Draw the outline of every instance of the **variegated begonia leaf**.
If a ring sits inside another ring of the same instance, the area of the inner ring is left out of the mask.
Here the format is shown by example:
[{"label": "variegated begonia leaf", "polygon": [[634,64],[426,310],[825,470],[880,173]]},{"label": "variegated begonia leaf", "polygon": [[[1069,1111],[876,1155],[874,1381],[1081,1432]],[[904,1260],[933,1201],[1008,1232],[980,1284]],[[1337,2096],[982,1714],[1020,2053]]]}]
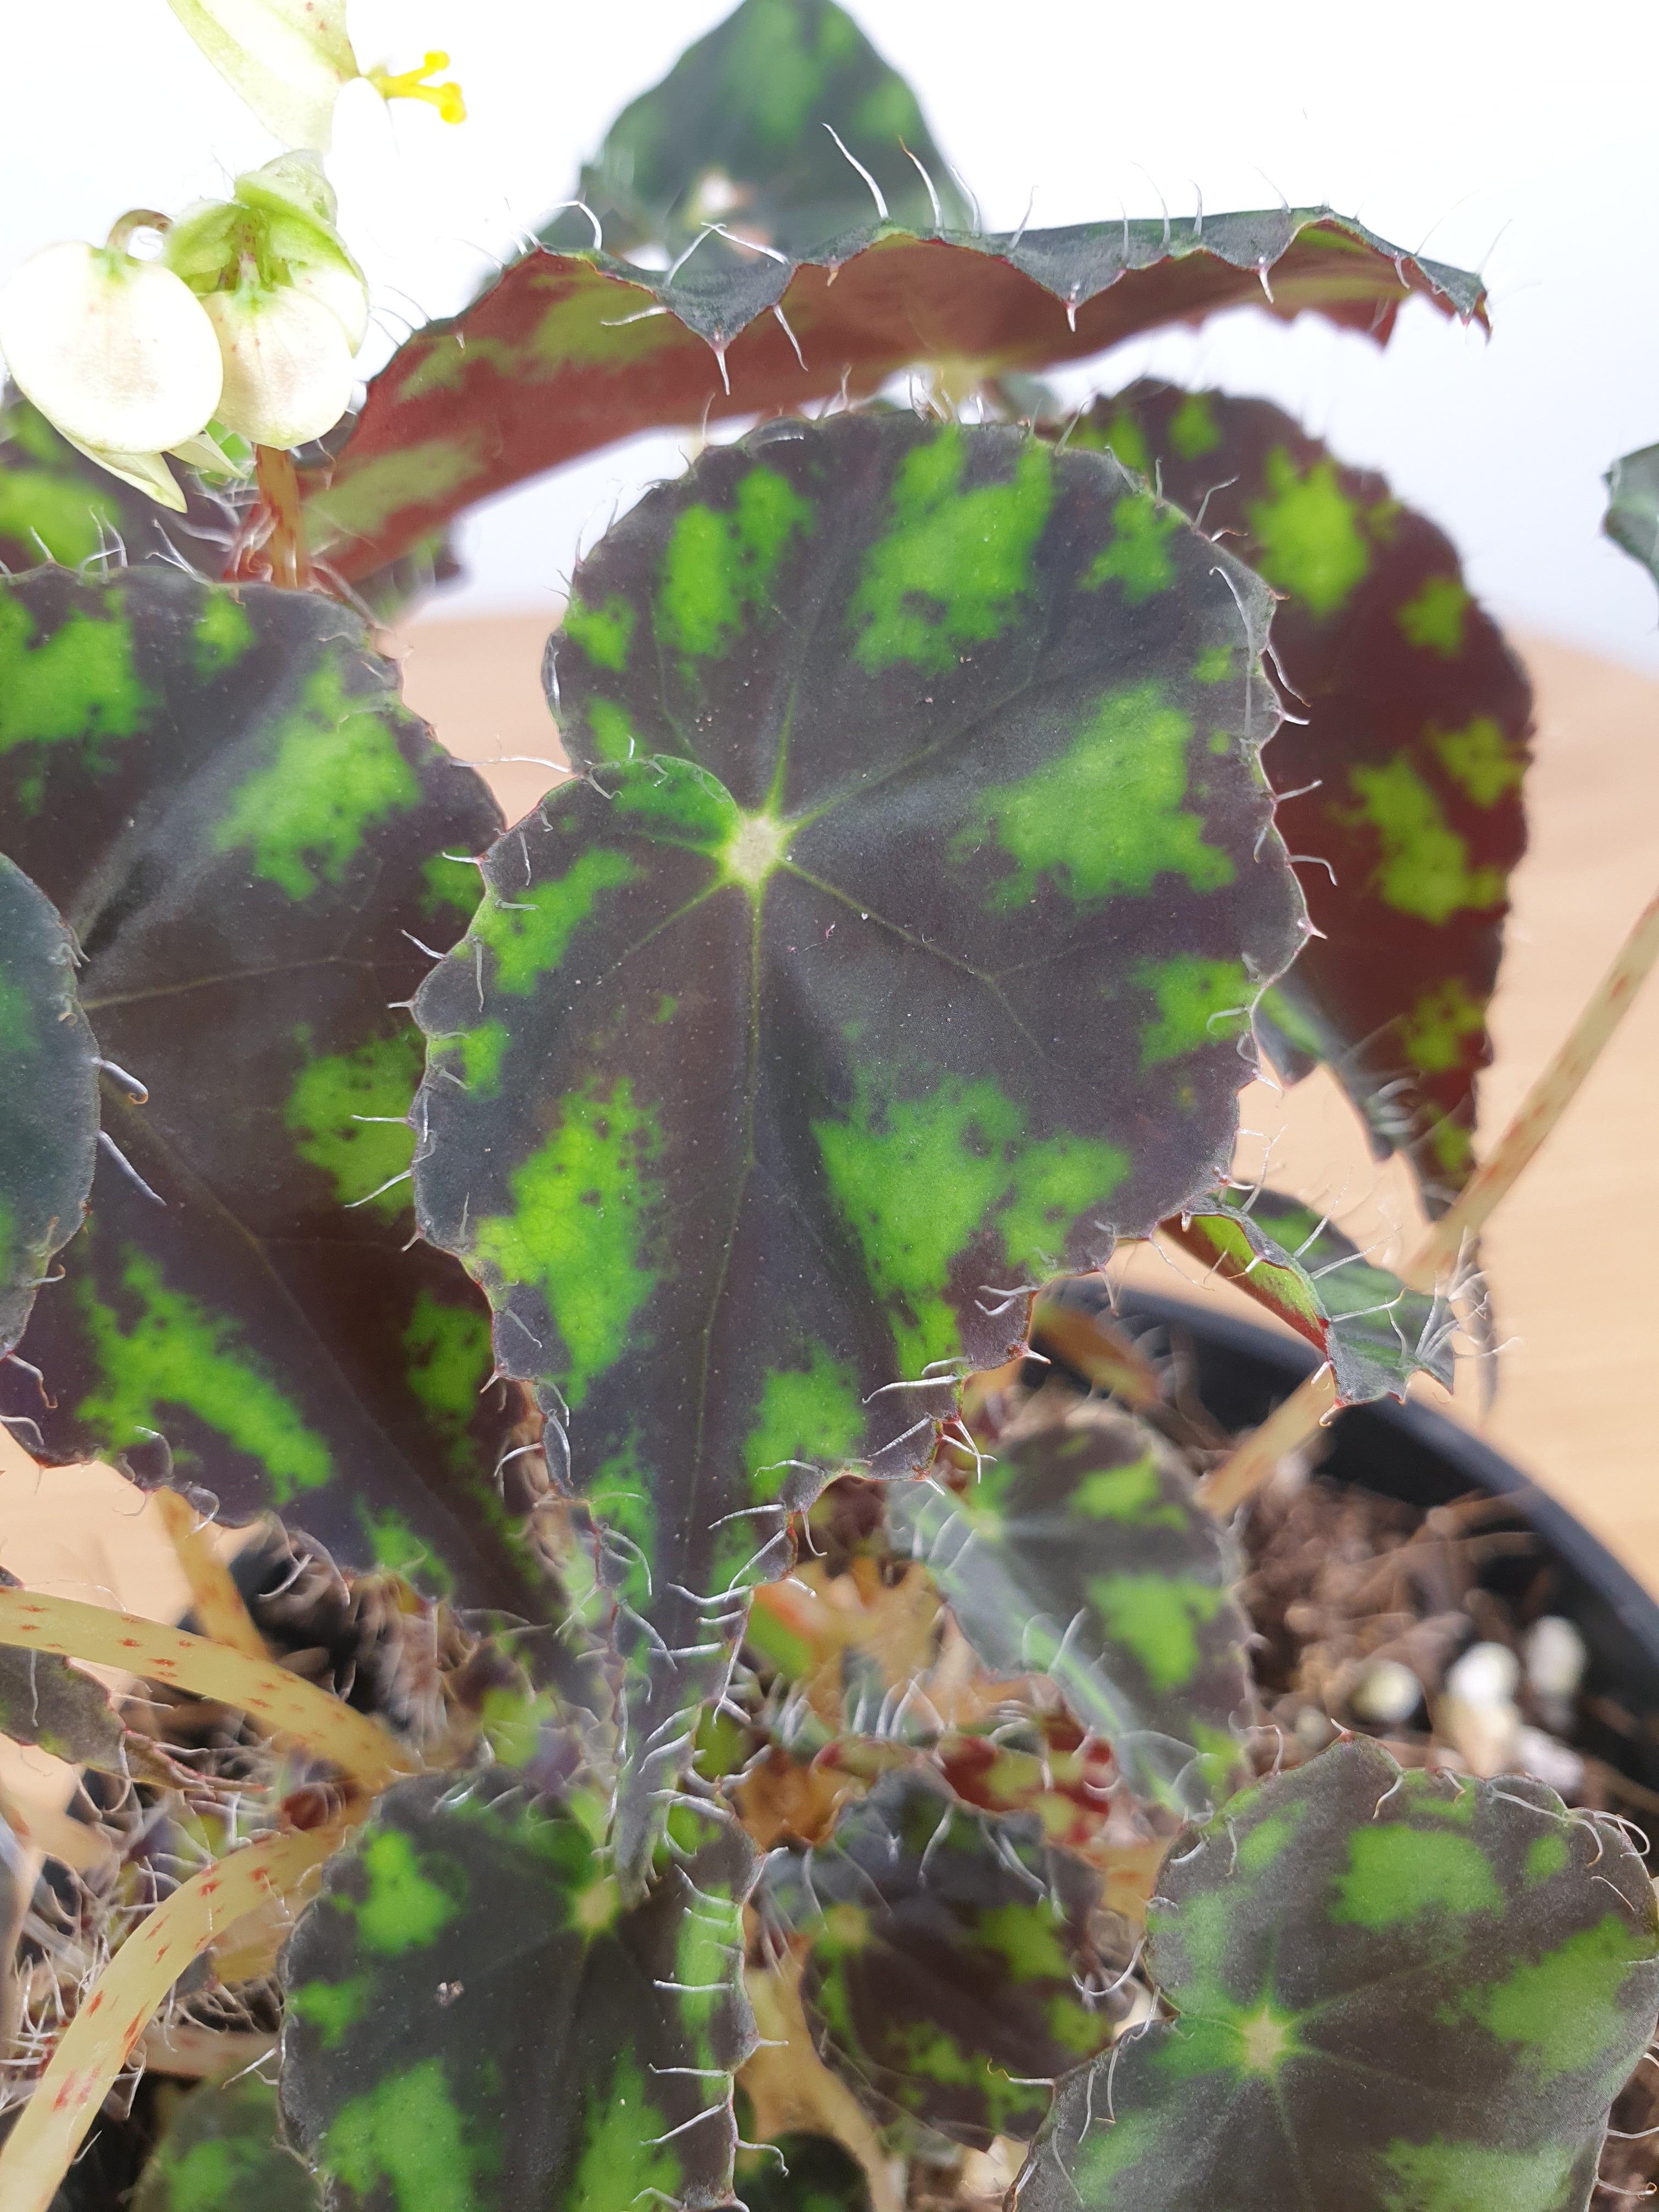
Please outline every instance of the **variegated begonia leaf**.
[{"label": "variegated begonia leaf", "polygon": [[[628,106],[611,125],[595,162],[583,167],[578,193],[599,222],[611,252],[628,254],[651,245],[676,256],[699,240],[698,254],[739,269],[755,258],[709,229],[711,224],[795,256],[869,224],[872,176],[893,220],[922,234],[932,226],[966,228],[969,210],[927,127],[914,94],[836,0],[744,0],[723,22],[683,52],[666,78]],[[568,248],[586,244],[592,234],[583,208],[568,209],[545,228],[543,243]],[[938,196],[936,207],[908,149],[924,167]]]},{"label": "variegated begonia leaf", "polygon": [[1340,1403],[1358,1405],[1388,1395],[1403,1399],[1413,1375],[1421,1370],[1450,1389],[1455,1380],[1456,1317],[1444,1297],[1411,1291],[1390,1271],[1372,1263],[1364,1253],[1311,1208],[1265,1188],[1242,1202],[1229,1194],[1164,1225],[1163,1232],[1302,1334],[1329,1359]]},{"label": "variegated begonia leaf", "polygon": [[1253,301],[1288,319],[1310,308],[1382,341],[1406,298],[1419,295],[1443,312],[1484,320],[1484,291],[1475,277],[1398,251],[1328,210],[1273,210],[1180,222],[1121,219],[1048,231],[925,237],[884,220],[799,260],[756,249],[747,258],[702,247],[660,276],[599,251],[532,251],[458,317],[415,335],[377,376],[329,479],[307,499],[312,547],[351,579],[383,568],[475,502],[526,478],[647,428],[798,409],[843,391],[866,397],[909,364],[942,363],[985,381],[1090,356],[1142,331]]},{"label": "variegated begonia leaf", "polygon": [[1659,444],[1626,455],[1613,463],[1606,477],[1610,500],[1603,524],[1605,533],[1620,548],[1643,564],[1659,582]]},{"label": "variegated begonia leaf", "polygon": [[422,986],[416,1012],[430,1041],[415,1182],[422,1230],[464,1259],[495,1305],[497,1365],[531,1384],[569,1455],[569,1478],[616,1534],[624,1644],[651,1681],[629,1705],[635,1751],[653,1745],[624,1798],[623,1866],[638,1867],[648,1828],[629,1826],[680,1756],[687,1710],[720,1680],[749,1583],[787,1565],[787,1517],[851,1463],[894,1479],[926,1464],[962,1368],[997,1364],[1023,1339],[1029,1288],[1062,1266],[1089,1267],[1206,1186],[1231,1150],[1252,999],[1291,959],[1304,925],[1258,762],[1275,712],[1257,665],[1265,589],[1097,455],[1059,453],[1024,434],[885,416],[773,426],[646,498],[580,567],[548,662],[577,777],[500,841],[483,865],[487,898],[468,937]]},{"label": "variegated begonia leaf", "polygon": [[1097,404],[1068,440],[1109,446],[1276,587],[1271,642],[1290,711],[1272,758],[1280,826],[1291,852],[1313,858],[1300,871],[1316,935],[1291,975],[1259,1008],[1265,1041],[1288,1076],[1328,1060],[1364,1114],[1376,1143],[1408,1152],[1437,1209],[1470,1171],[1474,1078],[1492,1057],[1485,1017],[1497,975],[1509,877],[1526,843],[1521,788],[1528,755],[1532,699],[1528,678],[1490,617],[1469,596],[1452,543],[1425,518],[1400,503],[1377,473],[1348,469],[1271,404],[1143,383]]},{"label": "variegated begonia leaf", "polygon": [[1098,1942],[1112,1930],[1097,1923],[1099,1875],[1047,1843],[1035,1818],[994,1819],[963,1806],[933,1779],[898,1771],[842,1814],[831,1841],[805,1855],[781,1850],[767,1858],[758,1900],[762,1912],[811,1940],[802,1996],[825,2058],[846,2077],[878,2120],[915,2120],[957,2141],[985,2148],[996,2135],[1030,2137],[1048,2108],[1048,2082],[1106,2046],[1127,2002],[1108,1993],[1125,1961],[1104,1962]]},{"label": "variegated begonia leaf", "polygon": [[131,2212],[322,2212],[322,2199],[317,2182],[303,2163],[280,2142],[276,2090],[256,2072],[243,2071],[222,2084],[209,2082],[191,2090],[177,2103],[131,2199]]},{"label": "variegated begonia leaf", "polygon": [[1232,1539],[1196,1502],[1193,1479],[1173,1448],[1125,1410],[1093,1400],[1054,1407],[1039,1400],[1013,1420],[958,1490],[936,1478],[893,1489],[889,1522],[927,1569],[982,1662],[998,1674],[1047,1673],[1062,1692],[1074,1720],[1107,1742],[1136,1795],[1191,1811],[1207,1807],[1240,1761],[1232,1725],[1249,1717],[1252,1698],[1244,1652],[1250,1624],[1231,1591],[1240,1570]]},{"label": "variegated begonia leaf", "polygon": [[[53,1255],[74,1237],[82,1223],[94,1175],[100,1116],[98,1046],[77,997],[75,943],[52,902],[13,861],[0,852],[0,1362],[20,1340]],[[0,692],[0,728],[3,728],[4,699]]]},{"label": "variegated begonia leaf", "polygon": [[85,580],[57,568],[0,581],[0,808],[10,850],[57,903],[83,949],[80,994],[108,1058],[149,1087],[141,1105],[119,1074],[104,1078],[103,1126],[125,1159],[100,1155],[88,1227],[64,1256],[68,1278],[40,1301],[20,1350],[45,1378],[0,1366],[0,1407],[50,1459],[121,1452],[148,1479],[171,1468],[217,1496],[234,1517],[276,1505],[349,1561],[426,1566],[464,1602],[544,1607],[500,1508],[491,1475],[520,1402],[513,1391],[479,1393],[490,1371],[487,1318],[475,1290],[448,1256],[411,1243],[405,1113],[421,1072],[421,1040],[403,1006],[430,960],[412,939],[452,942],[477,897],[472,854],[497,832],[501,817],[477,775],[445,756],[398,697],[359,618],[325,599],[259,586],[221,589],[156,565]]},{"label": "variegated begonia leaf", "polygon": [[1258,1784],[1167,1861],[1151,1914],[1147,1967],[1171,2012],[1065,2083],[1018,2187],[1021,2205],[1040,2212],[1211,2212],[1269,2206],[1331,2212],[1587,2212],[1610,2106],[1652,2036],[1659,2002],[1659,1920],[1644,1865],[1620,1828],[1567,1811],[1552,1792],[1524,1777],[1486,1782],[1400,1769],[1381,1747],[1362,1737]]},{"label": "variegated begonia leaf", "polygon": [[741,1830],[690,1815],[708,1842],[670,1850],[648,1897],[625,1909],[606,1853],[592,1838],[599,1813],[533,1795],[509,1769],[466,1779],[435,1776],[398,1786],[383,1798],[358,1844],[330,1863],[322,1894],[287,1946],[281,2100],[288,2134],[324,2177],[331,2212],[451,2206],[470,2212],[583,2212],[652,2203],[710,2208],[729,2200],[735,2142],[731,2076],[754,2046],[753,2024],[742,1988],[743,1912],[757,1863]]}]

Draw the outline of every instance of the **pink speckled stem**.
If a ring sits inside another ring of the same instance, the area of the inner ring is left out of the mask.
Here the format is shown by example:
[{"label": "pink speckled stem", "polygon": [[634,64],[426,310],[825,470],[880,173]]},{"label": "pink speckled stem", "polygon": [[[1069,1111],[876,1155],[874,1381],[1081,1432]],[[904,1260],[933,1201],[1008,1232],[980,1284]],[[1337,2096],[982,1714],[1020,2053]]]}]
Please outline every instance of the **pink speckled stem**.
[{"label": "pink speckled stem", "polygon": [[335,1825],[317,1831],[278,1833],[261,1838],[204,1870],[178,1888],[140,1923],[118,1951],[61,2039],[15,2128],[0,2150],[0,2203],[7,2212],[46,2212],[108,2091],[170,1988],[188,1966],[236,1920],[276,1898],[292,1898],[310,1872],[339,1845],[343,1830]]},{"label": "pink speckled stem", "polygon": [[180,1630],[119,1612],[25,1589],[0,1589],[0,1644],[106,1665],[204,1696],[253,1716],[274,1733],[288,1736],[376,1794],[417,1764],[374,1721],[284,1668]]}]

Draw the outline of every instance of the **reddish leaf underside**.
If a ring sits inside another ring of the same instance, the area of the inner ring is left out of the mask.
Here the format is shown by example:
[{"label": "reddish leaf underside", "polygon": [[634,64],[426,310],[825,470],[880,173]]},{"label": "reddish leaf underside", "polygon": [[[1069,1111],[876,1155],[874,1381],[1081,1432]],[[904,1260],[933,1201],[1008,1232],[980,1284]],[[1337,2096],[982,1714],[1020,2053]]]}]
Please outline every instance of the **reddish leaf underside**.
[{"label": "reddish leaf underside", "polygon": [[349,578],[372,572],[435,532],[459,510],[529,477],[647,428],[799,408],[842,391],[862,397],[910,363],[953,364],[984,379],[1085,357],[1143,331],[1254,301],[1285,319],[1314,307],[1338,323],[1386,339],[1402,301],[1415,293],[1449,313],[1484,318],[1479,282],[1440,264],[1398,253],[1358,226],[1321,210],[1279,210],[1212,217],[1190,226],[1127,221],[1008,235],[920,238],[890,223],[846,237],[799,264],[756,252],[744,266],[703,267],[697,252],[664,279],[602,254],[537,251],[518,263],[460,316],[417,334],[380,374],[329,482],[307,503],[314,544]]}]

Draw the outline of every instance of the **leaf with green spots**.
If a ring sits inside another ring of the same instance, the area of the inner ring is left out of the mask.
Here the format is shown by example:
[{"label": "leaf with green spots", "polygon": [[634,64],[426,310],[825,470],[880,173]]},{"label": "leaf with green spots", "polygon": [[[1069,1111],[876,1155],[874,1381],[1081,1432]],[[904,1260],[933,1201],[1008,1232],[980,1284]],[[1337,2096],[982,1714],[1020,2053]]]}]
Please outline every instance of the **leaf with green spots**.
[{"label": "leaf with green spots", "polygon": [[690,1814],[696,1836],[666,1848],[650,1895],[624,1910],[606,1853],[573,1808],[527,1790],[523,1777],[500,1767],[477,1778],[433,1777],[400,1785],[381,1799],[362,1840],[329,1863],[322,1893],[283,1954],[287,2002],[280,2091],[287,2134],[323,2176],[332,2212],[623,2212],[650,2193],[669,2203],[713,2206],[727,2201],[732,2170],[732,2074],[753,2048],[754,2031],[741,1984],[743,1911],[757,1869],[741,1831]]},{"label": "leaf with green spots", "polygon": [[[1240,2202],[1238,2177],[1247,2174],[1251,2203],[1331,2212],[1589,2212],[1611,2102],[1643,2053],[1659,2012],[1659,1917],[1644,1866],[1620,1829],[1568,1810],[1541,1784],[1511,1776],[1492,1784],[1398,1767],[1380,1745],[1358,1738],[1256,1785],[1166,1860],[1149,1916],[1147,1969],[1163,1993],[1164,2012],[1114,2052],[1066,2081],[1019,2184],[1019,2203],[1036,2212],[1203,2212]],[[1538,1844],[1563,1845],[1540,1876]]]},{"label": "leaf with green spots", "polygon": [[[491,1370],[481,1300],[452,1259],[410,1242],[409,1107],[421,1074],[421,1038],[403,1009],[422,974],[434,860],[487,844],[501,819],[477,777],[442,754],[397,701],[392,674],[356,619],[333,602],[259,585],[217,589],[156,564],[91,581],[52,568],[0,582],[0,800],[13,850],[61,908],[85,956],[79,991],[108,1057],[149,1085],[147,1105],[106,1076],[103,1125],[149,1190],[102,1157],[86,1231],[64,1254],[65,1279],[40,1298],[21,1349],[45,1381],[15,1365],[0,1369],[0,1407],[50,1459],[121,1452],[148,1479],[171,1468],[218,1497],[232,1518],[277,1506],[349,1561],[368,1562],[365,1528],[392,1517],[453,1577],[458,1601],[546,1615],[544,1587],[518,1547],[490,1478],[523,1401],[512,1391],[478,1395]],[[90,1155],[91,1129],[64,1108],[49,1133]],[[17,1106],[35,1113],[47,1094],[19,1087]],[[438,862],[477,890],[476,872]]]},{"label": "leaf with green spots", "polygon": [[[938,192],[943,223],[963,228],[969,213],[906,82],[887,65],[836,0],[745,0],[721,24],[687,49],[661,82],[629,105],[614,122],[594,162],[583,167],[577,191],[599,218],[611,251],[626,254],[648,245],[676,256],[697,240],[699,257],[738,270],[754,262],[706,228],[717,221],[747,238],[797,254],[868,224],[872,193],[847,155],[874,175],[895,219],[924,233],[934,221],[927,186],[904,148],[925,165]],[[546,243],[577,246],[592,235],[580,210],[570,210],[547,228]],[[825,125],[834,129],[848,151],[842,155]]]},{"label": "leaf with green spots", "polygon": [[1003,1675],[1048,1672],[1080,1725],[1106,1741],[1137,1794],[1191,1810],[1206,1807],[1233,1778],[1232,1726],[1249,1718],[1253,1702],[1244,1655],[1250,1625],[1231,1593],[1239,1565],[1231,1538],[1196,1502],[1192,1478],[1173,1449],[1134,1416],[1093,1399],[1060,1413],[1041,1399],[997,1437],[994,1451],[960,1490],[933,1478],[890,1492],[889,1524],[921,1560],[987,1668]]},{"label": "leaf with green spots", "polygon": [[782,1922],[811,1943],[802,1988],[808,2015],[824,2054],[879,2119],[918,2121],[957,2141],[984,2147],[997,2135],[1030,2137],[1048,2106],[1045,2081],[1066,2074],[1109,2043],[1124,2004],[1107,1993],[1116,1972],[1103,1954],[1124,1931],[1098,1912],[1099,1876],[1080,1861],[1046,1844],[1036,1818],[995,1819],[964,1808],[932,1778],[901,1771],[884,1778],[864,1801],[843,1811],[830,1842],[805,1856],[780,1850],[768,1860],[758,1901],[763,1915]]},{"label": "leaf with green spots", "polygon": [[[483,497],[647,428],[797,411],[842,392],[868,398],[907,367],[950,363],[1000,391],[1021,374],[1090,356],[1139,333],[1249,303],[1288,320],[1308,308],[1383,342],[1404,300],[1415,294],[1444,313],[1484,320],[1484,294],[1476,278],[1395,249],[1329,210],[1277,209],[1180,222],[1123,219],[995,235],[964,228],[948,174],[928,145],[893,118],[910,100],[830,0],[750,0],[621,119],[586,185],[612,249],[589,248],[587,216],[573,208],[458,318],[423,328],[379,373],[329,477],[307,500],[310,542],[349,577],[381,569]],[[1130,485],[1121,530],[1102,538],[1100,588],[1152,594],[1164,571],[1164,521]],[[603,592],[577,592],[570,632],[614,672],[636,647]],[[868,192],[821,122],[829,121],[881,182],[893,214],[871,225]],[[673,264],[662,276],[617,255],[659,236],[672,242]],[[745,248],[702,226],[720,204],[736,237],[777,233],[770,250]],[[786,110],[805,118],[788,141],[767,142],[761,118]],[[838,89],[862,77],[875,99],[867,129]],[[1305,573],[1305,526],[1281,534],[1289,570]],[[940,197],[943,232],[905,149],[923,158]],[[1195,422],[1182,434],[1206,464]],[[851,33],[844,59],[824,51]]]},{"label": "leaf with green spots", "polygon": [[322,2200],[318,2185],[303,2163],[279,2141],[276,2092],[256,2073],[243,2072],[224,2084],[204,2084],[189,2092],[175,2106],[131,2200],[131,2212],[321,2212]]},{"label": "leaf with green spots", "polygon": [[1163,1232],[1304,1336],[1330,1361],[1340,1404],[1359,1404],[1388,1395],[1403,1400],[1413,1375],[1425,1371],[1449,1390],[1455,1380],[1456,1317],[1444,1297],[1411,1291],[1311,1209],[1271,1190],[1261,1189],[1239,1200],[1230,1194],[1164,1225]]},{"label": "leaf with green spots", "polygon": [[[1525,676],[1494,624],[1466,589],[1454,548],[1437,528],[1395,500],[1381,477],[1344,467],[1269,404],[1142,383],[1096,405],[1068,434],[1068,444],[1104,446],[1150,477],[1284,595],[1273,617],[1272,647],[1292,709],[1270,757],[1273,785],[1287,792],[1276,817],[1291,851],[1310,858],[1301,876],[1317,934],[1257,1011],[1263,1037],[1284,1073],[1298,1076],[1316,1060],[1328,1060],[1366,1115],[1375,1142],[1409,1152],[1437,1207],[1469,1172],[1474,1079],[1491,1057],[1485,1017],[1498,970],[1508,878],[1525,844],[1521,789],[1527,758],[1532,698]],[[1221,696],[1237,672],[1224,659],[1201,672]]]},{"label": "leaf with green spots", "polygon": [[11,860],[0,854],[0,1361],[20,1340],[54,1255],[70,1241],[81,1225],[93,1179],[99,1128],[99,1049],[77,996],[75,943],[50,899]]},{"label": "leaf with green spots", "polygon": [[1608,490],[1608,506],[1602,526],[1606,535],[1633,558],[1644,564],[1659,583],[1659,445],[1632,453],[1614,462],[1605,479]]},{"label": "leaf with green spots", "polygon": [[[485,858],[483,911],[416,1000],[431,1048],[415,1191],[424,1232],[462,1257],[491,1297],[498,1366],[533,1386],[560,1448],[553,1466],[617,1531],[618,1634],[648,1687],[629,1699],[638,1764],[623,1797],[623,1865],[639,1865],[684,1731],[672,1718],[718,1683],[752,1582],[785,1569],[788,1518],[849,1464],[895,1478],[927,1464],[957,1368],[996,1365],[1022,1339],[1028,1287],[1063,1267],[1089,1267],[1202,1187],[1230,1151],[1244,1063],[1232,1025],[1193,1021],[1168,978],[1187,961],[1225,965],[1237,1007],[1286,965],[1299,939],[1301,902],[1268,817],[1258,749],[1273,725],[1265,684],[1218,700],[1190,675],[1195,656],[1224,642],[1254,665],[1265,589],[1183,526],[1164,541],[1179,584],[1132,607],[1084,585],[1126,491],[1123,472],[1099,455],[1057,455],[1023,434],[868,416],[764,429],[643,501],[577,571],[577,602],[633,608],[632,652],[619,671],[560,635],[548,651],[576,777]],[[689,582],[676,550],[697,514],[702,588],[721,609],[719,653],[685,652]],[[613,763],[594,735],[607,706],[626,712],[639,757]],[[759,512],[789,521],[766,539],[763,584],[735,519]],[[489,1090],[465,1088],[468,1037],[493,1023]],[[1224,758],[1203,742],[1219,718],[1231,733]]]},{"label": "leaf with green spots", "polygon": [[124,1729],[102,1685],[59,1656],[9,1646],[0,1649],[0,1735],[16,1743],[33,1744],[55,1758],[115,1774],[125,1774]]}]

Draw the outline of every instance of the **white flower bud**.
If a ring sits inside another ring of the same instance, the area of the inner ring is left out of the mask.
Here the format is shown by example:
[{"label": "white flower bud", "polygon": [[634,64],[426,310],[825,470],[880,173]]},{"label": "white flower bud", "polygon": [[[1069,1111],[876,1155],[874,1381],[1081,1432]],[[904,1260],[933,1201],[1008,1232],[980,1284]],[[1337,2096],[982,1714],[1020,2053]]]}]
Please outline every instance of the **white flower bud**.
[{"label": "white flower bud", "polygon": [[18,270],[0,295],[0,347],[19,389],[74,443],[99,455],[152,456],[201,432],[218,405],[222,371],[213,326],[191,289],[170,270],[112,249],[66,241],[40,252]]},{"label": "white flower bud", "polygon": [[223,359],[223,387],[217,412],[223,425],[254,444],[284,448],[321,436],[337,423],[350,402],[353,381],[353,352],[338,318],[319,301],[289,287],[271,290],[252,285],[205,295],[200,303],[217,335]]},{"label": "white flower bud", "polygon": [[1410,1668],[1398,1661],[1384,1659],[1370,1662],[1355,1682],[1347,1700],[1355,1717],[1378,1725],[1395,1725],[1408,1720],[1423,1701],[1423,1686],[1419,1678]]}]

